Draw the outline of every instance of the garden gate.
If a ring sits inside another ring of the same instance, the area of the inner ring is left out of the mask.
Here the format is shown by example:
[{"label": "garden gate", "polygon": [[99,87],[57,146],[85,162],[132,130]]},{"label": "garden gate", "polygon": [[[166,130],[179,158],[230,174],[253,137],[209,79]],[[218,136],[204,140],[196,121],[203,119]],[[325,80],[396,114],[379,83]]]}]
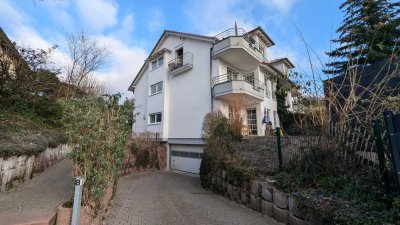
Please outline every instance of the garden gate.
[{"label": "garden gate", "polygon": [[400,114],[395,115],[392,111],[387,111],[385,112],[384,112],[386,127],[388,133],[389,145],[392,157],[394,170],[398,188],[397,190],[400,192]]}]

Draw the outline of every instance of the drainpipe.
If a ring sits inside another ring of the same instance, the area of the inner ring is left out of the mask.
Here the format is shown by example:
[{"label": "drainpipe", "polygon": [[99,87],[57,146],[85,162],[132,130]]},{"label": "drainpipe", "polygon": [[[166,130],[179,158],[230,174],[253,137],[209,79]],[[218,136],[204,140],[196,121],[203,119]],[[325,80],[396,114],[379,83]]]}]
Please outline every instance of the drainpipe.
[{"label": "drainpipe", "polygon": [[209,70],[210,76],[210,82],[211,98],[211,112],[213,112],[213,99],[214,101],[213,94],[213,87],[214,89],[212,82],[212,57],[213,45],[210,49],[210,72]]}]

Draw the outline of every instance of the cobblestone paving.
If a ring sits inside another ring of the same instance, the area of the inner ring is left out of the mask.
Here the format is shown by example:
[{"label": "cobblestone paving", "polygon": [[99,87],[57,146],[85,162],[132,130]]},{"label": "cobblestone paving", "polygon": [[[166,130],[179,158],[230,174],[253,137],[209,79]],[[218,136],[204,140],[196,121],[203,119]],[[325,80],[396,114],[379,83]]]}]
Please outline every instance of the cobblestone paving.
[{"label": "cobblestone paving", "polygon": [[72,164],[70,160],[64,160],[44,171],[33,178],[26,181],[19,186],[5,192],[0,192],[0,214],[15,213],[29,211],[54,211],[58,205],[70,199],[73,195],[73,183],[71,179],[71,172]]},{"label": "cobblestone paving", "polygon": [[105,223],[111,225],[218,225],[226,224],[233,225],[254,225],[258,224],[269,225],[276,225],[280,224],[246,207],[233,202],[215,194],[208,192],[201,188],[199,178],[189,176],[170,172],[153,172],[126,176],[120,178],[116,195],[114,199],[113,207]]}]

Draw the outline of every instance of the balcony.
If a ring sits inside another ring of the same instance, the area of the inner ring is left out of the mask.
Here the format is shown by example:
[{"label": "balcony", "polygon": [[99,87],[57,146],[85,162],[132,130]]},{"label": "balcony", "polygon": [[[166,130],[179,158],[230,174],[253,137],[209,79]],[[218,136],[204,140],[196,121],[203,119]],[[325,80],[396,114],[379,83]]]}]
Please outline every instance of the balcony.
[{"label": "balcony", "polygon": [[216,99],[233,100],[237,99],[238,97],[243,99],[248,103],[258,103],[264,100],[264,94],[265,84],[259,80],[255,79],[253,74],[225,74],[213,78],[213,94]]},{"label": "balcony", "polygon": [[182,55],[183,56],[178,56],[178,57],[172,60],[168,63],[168,71],[169,75],[174,76],[175,76],[191,69],[192,69],[193,65],[193,55],[191,52],[187,52]]},{"label": "balcony", "polygon": [[264,60],[264,56],[262,52],[264,48],[262,44],[258,43],[244,30],[240,28],[231,28],[215,36],[217,40],[213,47],[213,55],[214,59],[221,59],[232,65],[234,65],[239,69],[244,71],[253,69],[257,66]]}]

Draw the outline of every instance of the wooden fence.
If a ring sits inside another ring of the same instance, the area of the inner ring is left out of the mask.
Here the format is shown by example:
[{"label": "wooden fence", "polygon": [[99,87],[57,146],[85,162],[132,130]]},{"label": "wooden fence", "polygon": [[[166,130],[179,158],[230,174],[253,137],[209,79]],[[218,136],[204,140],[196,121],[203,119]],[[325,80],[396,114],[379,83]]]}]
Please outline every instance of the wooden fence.
[{"label": "wooden fence", "polygon": [[[367,163],[378,164],[378,158],[376,152],[375,138],[371,127],[371,130],[334,125],[324,128],[318,127],[312,128],[310,134],[295,136],[284,135],[281,137],[282,153],[283,164],[285,164],[300,157],[306,153],[308,153],[312,150],[317,151],[326,148],[336,149],[338,155],[344,160],[361,160],[362,163]],[[384,130],[382,134],[386,149],[385,154],[386,164],[391,162],[388,152],[387,146],[388,139],[386,130]]]}]

